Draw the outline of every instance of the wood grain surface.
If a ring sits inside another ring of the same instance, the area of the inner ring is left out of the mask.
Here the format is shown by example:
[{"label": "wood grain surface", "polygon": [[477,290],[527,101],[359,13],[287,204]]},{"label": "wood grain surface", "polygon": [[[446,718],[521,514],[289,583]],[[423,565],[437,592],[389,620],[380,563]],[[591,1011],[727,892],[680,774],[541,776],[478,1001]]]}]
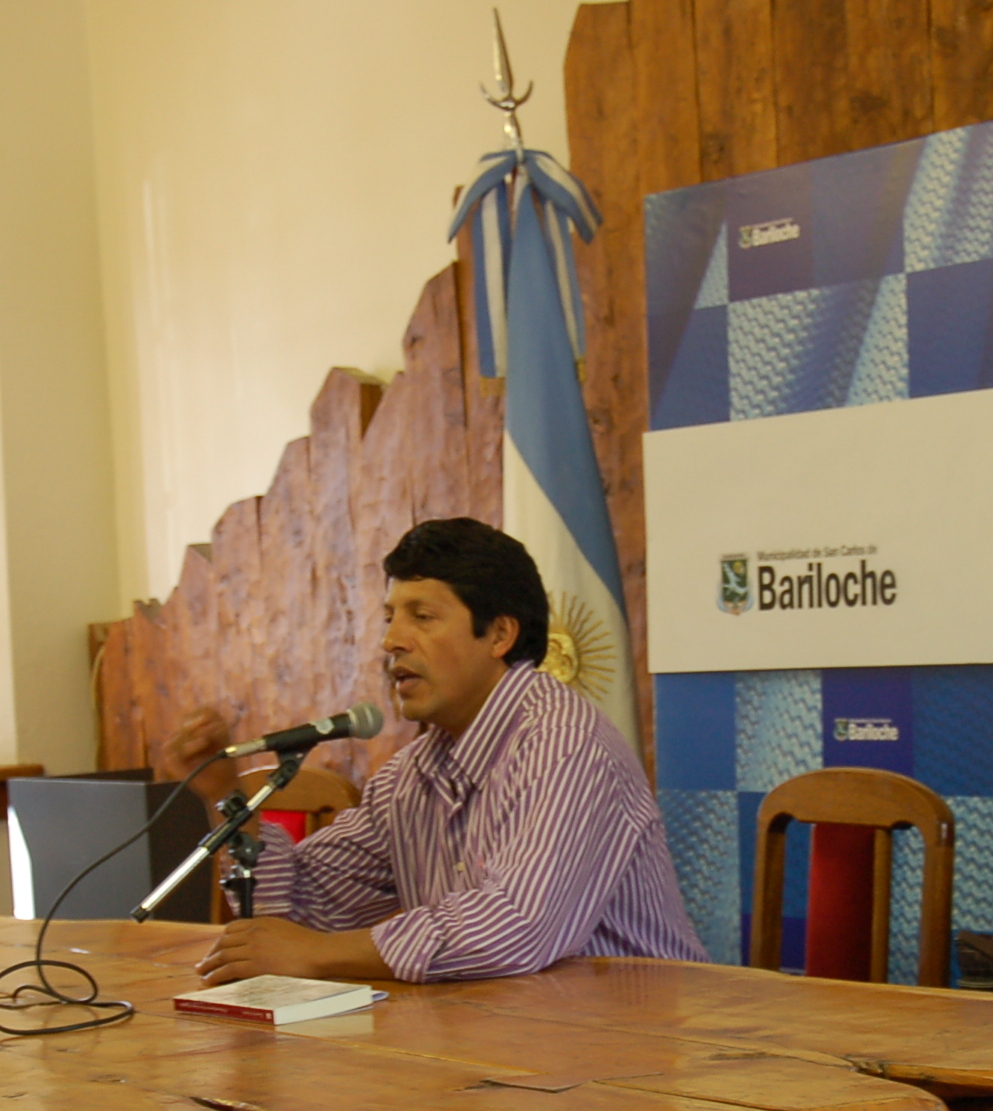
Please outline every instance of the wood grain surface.
[{"label": "wood grain surface", "polygon": [[[550,1106],[571,1109],[651,1107],[698,1111],[743,1107],[795,1111],[829,1107],[846,1111],[941,1111],[943,1096],[989,1097],[993,1092],[993,1055],[988,1042],[993,1000],[982,994],[814,980],[746,969],[645,960],[571,960],[534,976],[433,985],[385,984],[391,996],[370,1011],[273,1028],[173,1013],[172,996],[198,986],[190,965],[210,944],[217,928],[184,924],[56,921],[50,929],[47,955],[81,962],[97,977],[105,998],[128,998],[140,1013],[125,1025],[43,1039],[1,1037],[0,1095],[15,1106],[132,1107],[240,1106],[268,1111],[340,1107],[528,1108]],[[4,966],[30,953],[37,924],[4,919],[0,921],[0,961]],[[44,1010],[33,1021],[65,1021],[65,1013]]]},{"label": "wood grain surface", "polygon": [[[585,181],[605,218],[591,246],[576,245],[589,342],[584,393],[618,546],[634,649],[646,768],[653,773],[652,692],[647,670],[641,436],[648,423],[642,204],[645,194],[927,134],[993,117],[993,18],[988,0],[632,0],[579,6],[564,68],[572,170]],[[460,261],[428,282],[404,339],[405,369],[382,393],[362,375],[333,370],[313,406],[311,436],[289,447],[269,493],[233,505],[218,522],[209,549],[187,558],[178,591],[162,606],[137,604],[133,617],[110,625],[100,673],[101,764],[109,768],[155,763],[164,736],[193,701],[215,698],[240,740],[369,698],[387,705],[379,650],[381,559],[406,527],[428,516],[470,514],[500,524],[502,396],[482,384],[477,374],[468,235],[459,239]],[[336,742],[314,756],[360,783],[413,734],[390,711],[384,735],[371,742]]]}]

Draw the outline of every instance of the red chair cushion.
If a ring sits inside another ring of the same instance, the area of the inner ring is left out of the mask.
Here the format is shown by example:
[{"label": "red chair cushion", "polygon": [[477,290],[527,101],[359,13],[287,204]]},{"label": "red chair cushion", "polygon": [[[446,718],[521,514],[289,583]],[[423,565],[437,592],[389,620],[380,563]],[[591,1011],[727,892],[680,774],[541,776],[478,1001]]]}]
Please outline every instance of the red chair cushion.
[{"label": "red chair cushion", "polygon": [[295,842],[301,841],[306,834],[306,816],[305,812],[289,811],[271,811],[263,810],[260,815],[264,820],[281,825]]},{"label": "red chair cushion", "polygon": [[806,934],[806,975],[868,982],[870,973],[873,878],[874,828],[822,823],[814,826],[811,841],[810,876]]}]

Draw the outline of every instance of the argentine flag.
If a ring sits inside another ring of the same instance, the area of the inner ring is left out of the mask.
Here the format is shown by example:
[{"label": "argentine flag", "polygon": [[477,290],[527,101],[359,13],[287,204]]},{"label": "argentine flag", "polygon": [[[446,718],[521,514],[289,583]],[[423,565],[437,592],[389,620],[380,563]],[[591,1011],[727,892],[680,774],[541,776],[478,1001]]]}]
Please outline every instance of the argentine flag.
[{"label": "argentine flag", "polygon": [[452,218],[450,237],[472,217],[477,331],[482,375],[506,379],[506,417],[504,437],[504,530],[522,541],[535,559],[549,595],[551,612],[549,652],[542,667],[599,705],[641,757],[630,646],[618,559],[578,378],[584,343],[581,304],[571,249],[570,222],[587,242],[601,219],[582,184],[543,151],[524,150],[519,160],[514,150],[484,155]]},{"label": "argentine flag", "polygon": [[518,207],[508,280],[506,406],[503,489],[505,530],[523,542],[536,561],[549,595],[551,611],[549,654],[543,667],[599,705],[641,757],[629,639],[617,554],[553,264],[554,253],[538,218],[530,185],[524,188]]}]

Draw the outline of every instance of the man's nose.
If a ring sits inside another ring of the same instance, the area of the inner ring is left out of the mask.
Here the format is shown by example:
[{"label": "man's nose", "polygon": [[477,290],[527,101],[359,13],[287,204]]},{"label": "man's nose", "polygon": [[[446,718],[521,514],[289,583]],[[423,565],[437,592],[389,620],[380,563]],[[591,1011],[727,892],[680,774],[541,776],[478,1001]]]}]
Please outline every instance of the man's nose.
[{"label": "man's nose", "polygon": [[390,654],[403,650],[404,645],[404,640],[401,622],[400,624],[395,617],[386,622],[381,644],[384,651]]}]

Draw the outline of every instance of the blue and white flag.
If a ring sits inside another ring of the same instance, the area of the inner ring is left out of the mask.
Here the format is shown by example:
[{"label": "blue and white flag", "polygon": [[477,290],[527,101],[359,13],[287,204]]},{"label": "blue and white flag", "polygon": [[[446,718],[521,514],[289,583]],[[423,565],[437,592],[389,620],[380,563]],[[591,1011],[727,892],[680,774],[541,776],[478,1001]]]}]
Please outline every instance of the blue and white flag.
[{"label": "blue and white flag", "polygon": [[505,377],[507,362],[507,290],[514,237],[512,226],[524,186],[530,183],[540,200],[550,248],[553,252],[556,282],[573,356],[581,364],[585,345],[580,297],[569,235],[569,221],[588,243],[602,219],[583,185],[545,152],[524,149],[520,162],[514,150],[483,155],[469,184],[463,191],[450,225],[449,239],[453,238],[467,218],[472,215],[475,304],[480,370],[484,377]]},{"label": "blue and white flag", "polygon": [[630,644],[617,554],[576,367],[582,356],[582,317],[567,221],[588,240],[600,218],[580,183],[545,155],[517,167],[511,204],[505,175],[517,164],[513,151],[505,156],[486,156],[488,193],[480,193],[481,176],[467,192],[453,227],[464,219],[474,199],[494,197],[494,221],[501,244],[499,267],[488,257],[481,266],[500,278],[497,287],[505,301],[484,298],[497,372],[503,363],[506,375],[506,419],[504,437],[504,529],[523,542],[536,561],[548,592],[551,611],[548,656],[541,667],[578,690],[602,709],[641,756]]}]

